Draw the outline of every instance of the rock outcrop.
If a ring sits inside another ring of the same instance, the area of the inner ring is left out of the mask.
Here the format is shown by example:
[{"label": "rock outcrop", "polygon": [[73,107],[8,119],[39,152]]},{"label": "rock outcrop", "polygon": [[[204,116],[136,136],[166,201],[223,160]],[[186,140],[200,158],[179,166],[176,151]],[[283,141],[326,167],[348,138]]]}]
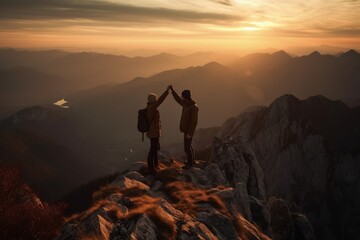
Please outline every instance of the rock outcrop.
[{"label": "rock outcrop", "polygon": [[[200,239],[268,239],[271,234],[268,211],[265,203],[252,196],[248,193],[248,179],[252,179],[252,174],[241,182],[236,179],[231,179],[225,174],[225,169],[217,163],[207,164],[198,160],[197,165],[187,170],[182,169],[182,163],[169,159],[161,160],[161,169],[154,175],[146,175],[147,169],[143,163],[136,163],[113,181],[110,185],[104,187],[93,195],[94,201],[93,207],[82,213],[69,218],[57,240],[74,239]],[[259,224],[253,221],[259,219]]]},{"label": "rock outcrop", "polygon": [[[360,113],[359,108],[350,108],[339,101],[333,101],[321,96],[311,97],[305,100],[300,100],[291,95],[285,95],[275,100],[269,107],[258,107],[250,108],[237,117],[226,121],[219,132],[218,137],[223,140],[228,139],[245,142],[248,144],[263,170],[264,178],[268,197],[274,196],[285,200],[284,204],[294,203],[300,207],[315,228],[315,232],[318,239],[357,239],[352,237],[360,232],[354,228],[359,228],[360,180],[359,170],[360,164],[359,155],[360,143]],[[296,232],[300,229],[306,229],[308,225],[303,223],[303,214],[290,213],[280,219],[291,218]],[[240,165],[233,168],[228,162],[230,158],[224,157],[223,163],[228,166],[226,171],[228,177],[247,179],[244,175],[238,176],[237,169],[243,169],[247,171],[247,165]],[[274,235],[274,238],[287,239],[293,234],[290,232],[284,237]],[[314,239],[310,233],[299,239]],[[237,156],[236,149],[227,151],[233,152],[232,156]],[[277,218],[271,214],[273,221]],[[338,227],[333,227],[335,222]]]}]

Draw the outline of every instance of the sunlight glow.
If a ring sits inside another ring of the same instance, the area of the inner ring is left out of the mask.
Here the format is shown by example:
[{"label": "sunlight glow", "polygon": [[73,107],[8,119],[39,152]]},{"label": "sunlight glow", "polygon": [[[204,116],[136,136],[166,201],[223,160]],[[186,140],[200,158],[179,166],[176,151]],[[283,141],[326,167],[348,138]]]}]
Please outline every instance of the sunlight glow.
[{"label": "sunlight glow", "polygon": [[245,31],[255,31],[260,29],[256,27],[255,27],[242,27],[241,29]]},{"label": "sunlight glow", "polygon": [[[43,7],[31,7],[24,1],[18,1],[15,5],[3,2],[0,11],[0,47],[37,48],[73,48],[84,49],[123,48],[131,49],[160,47],[163,52],[170,48],[177,48],[185,43],[193,50],[221,50],[240,47],[254,50],[255,46],[279,48],[302,46],[311,42],[312,45],[335,45],[360,49],[360,1],[340,0],[321,1],[317,0],[302,1],[298,0],[279,1],[265,0],[231,0],[227,4],[214,0],[183,1],[155,0],[151,1],[143,0],[130,1],[122,0],[96,0],[96,7],[89,1],[83,1],[79,5],[76,0],[66,1],[42,1]],[[16,4],[18,12],[11,11]],[[56,11],[60,7],[69,11]],[[231,41],[237,44],[229,47]]]}]

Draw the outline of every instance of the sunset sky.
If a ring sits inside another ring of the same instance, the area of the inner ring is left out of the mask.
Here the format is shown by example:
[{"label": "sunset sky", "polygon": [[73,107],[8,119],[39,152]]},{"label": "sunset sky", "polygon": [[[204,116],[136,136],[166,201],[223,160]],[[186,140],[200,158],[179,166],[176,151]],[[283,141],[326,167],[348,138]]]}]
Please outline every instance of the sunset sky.
[{"label": "sunset sky", "polygon": [[35,48],[63,48],[100,50],[105,49],[158,49],[162,50],[178,48],[206,51],[222,51],[226,52],[272,48],[281,48],[320,45],[324,44],[342,47],[360,49],[360,1],[354,0],[176,0],[135,0],[131,1],[119,0],[0,0],[0,47]]}]

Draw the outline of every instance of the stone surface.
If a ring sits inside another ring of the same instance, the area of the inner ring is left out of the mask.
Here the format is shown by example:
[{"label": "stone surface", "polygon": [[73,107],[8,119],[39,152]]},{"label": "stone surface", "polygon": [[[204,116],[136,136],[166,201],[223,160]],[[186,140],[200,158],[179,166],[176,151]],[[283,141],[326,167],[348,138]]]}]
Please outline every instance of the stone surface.
[{"label": "stone surface", "polygon": [[311,224],[306,216],[302,214],[293,214],[292,217],[295,227],[295,234],[294,240],[316,240],[316,238],[312,227]]},{"label": "stone surface", "polygon": [[135,171],[141,173],[145,173],[147,169],[147,164],[144,162],[139,161],[139,162],[134,163],[130,168],[125,171],[126,172],[130,172]]},{"label": "stone surface", "polygon": [[271,217],[271,226],[273,233],[273,238],[277,240],[290,240],[294,239],[295,229],[294,223],[292,219],[292,216],[287,204],[284,200],[275,198],[276,197],[273,197],[269,199],[269,209]]},{"label": "stone surface", "polygon": [[224,176],[223,175],[218,165],[214,163],[212,163],[205,167],[205,171],[209,181],[209,183],[212,187],[216,187],[220,185],[228,185],[228,183]]},{"label": "stone surface", "polygon": [[234,190],[234,198],[236,209],[249,221],[253,220],[252,219],[252,215],[250,205],[250,198],[248,194],[246,185],[243,183],[236,183]]},{"label": "stone surface", "polygon": [[111,184],[115,186],[119,186],[119,187],[128,189],[131,188],[138,188],[144,190],[148,190],[150,189],[148,185],[146,185],[143,183],[139,181],[129,178],[126,177],[122,175],[120,176],[114,180]]},{"label": "stone surface", "polygon": [[156,240],[157,238],[156,231],[156,227],[154,223],[145,215],[142,215],[138,221],[136,223],[133,232],[130,236],[130,239],[133,240],[138,240],[142,239],[147,240]]},{"label": "stone surface", "polygon": [[136,180],[143,183],[144,184],[149,186],[150,185],[150,181],[138,172],[134,171],[132,171],[127,173],[126,172],[125,177],[126,177],[130,179]]},{"label": "stone surface", "polygon": [[266,191],[264,181],[264,176],[263,171],[257,159],[250,146],[244,143],[241,137],[236,138],[232,139],[221,140],[217,138],[215,139],[213,147],[213,160],[219,167],[221,172],[223,172],[226,178],[233,186],[237,183],[242,183],[246,184],[246,187],[249,194],[261,200],[267,200]]},{"label": "stone surface", "polygon": [[271,237],[272,237],[271,221],[271,217],[267,206],[265,201],[261,201],[252,196],[250,196],[250,205],[253,223],[254,221],[260,228],[262,232]]},{"label": "stone surface", "polygon": [[207,212],[198,212],[196,218],[201,222],[205,224],[214,234],[219,239],[226,239],[233,240],[238,239],[238,236],[235,228],[232,222],[229,218],[218,212],[215,209],[209,208]]},{"label": "stone surface", "polygon": [[[267,236],[243,218],[237,218],[241,214],[251,221],[251,205],[246,185],[242,183],[236,183],[235,188],[231,187],[217,164],[213,163],[206,166],[202,169],[195,167],[185,170],[181,169],[182,165],[175,162],[171,165],[159,171],[155,176],[144,176],[139,172],[133,171],[125,172],[114,180],[112,185],[121,187],[114,192],[110,192],[108,196],[104,196],[104,200],[99,199],[99,205],[80,214],[69,222],[65,224],[60,235],[56,240],[92,238],[99,239],[137,239],[212,239],[238,239],[242,236],[252,236],[250,239],[268,240]],[[175,184],[172,192],[166,191],[168,184]]]}]

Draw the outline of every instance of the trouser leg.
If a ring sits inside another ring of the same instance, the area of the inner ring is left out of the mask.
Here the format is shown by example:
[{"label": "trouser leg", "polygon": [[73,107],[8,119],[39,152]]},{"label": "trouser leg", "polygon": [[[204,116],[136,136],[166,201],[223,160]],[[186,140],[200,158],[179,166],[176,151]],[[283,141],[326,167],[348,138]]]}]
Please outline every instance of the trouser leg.
[{"label": "trouser leg", "polygon": [[187,164],[189,165],[193,165],[194,163],[194,153],[192,145],[192,138],[188,138],[187,139],[186,134],[184,134],[184,149],[187,156]]},{"label": "trouser leg", "polygon": [[158,152],[160,149],[160,147],[159,138],[156,138],[154,142],[154,150],[156,147],[156,150],[154,156],[154,167],[157,168],[158,168]]},{"label": "trouser leg", "polygon": [[192,164],[195,164],[195,154],[192,144],[192,139],[191,137],[190,146],[191,156],[192,156],[191,160]]},{"label": "trouser leg", "polygon": [[157,154],[159,141],[159,138],[150,138],[150,149],[148,155],[147,161],[148,165],[148,169],[154,169],[155,166],[153,165],[157,164],[157,160],[158,158]]}]

